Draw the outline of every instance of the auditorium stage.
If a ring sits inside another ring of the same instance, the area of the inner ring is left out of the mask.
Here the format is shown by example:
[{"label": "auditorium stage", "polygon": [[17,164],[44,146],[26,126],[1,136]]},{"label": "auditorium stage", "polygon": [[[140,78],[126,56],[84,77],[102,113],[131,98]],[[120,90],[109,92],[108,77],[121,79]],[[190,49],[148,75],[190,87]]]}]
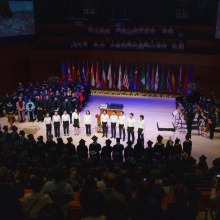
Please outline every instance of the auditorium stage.
[{"label": "auditorium stage", "polygon": [[[96,119],[95,115],[100,113],[99,108],[100,104],[109,103],[118,103],[124,105],[124,110],[126,117],[132,112],[136,121],[139,119],[139,115],[144,115],[146,124],[145,136],[145,146],[146,148],[146,143],[150,138],[155,144],[156,138],[159,134],[163,136],[165,140],[171,137],[174,141],[177,136],[182,142],[185,140],[185,133],[180,133],[177,129],[175,132],[171,131],[158,131],[157,126],[157,122],[159,122],[159,125],[169,125],[174,123],[174,118],[172,114],[175,110],[175,98],[135,97],[131,97],[100,95],[92,95],[91,100],[83,110],[80,114],[81,114],[81,123],[80,132],[79,136],[73,135],[73,128],[70,124],[70,136],[73,137],[73,141],[74,145],[78,145],[80,139],[82,138],[86,140],[86,144],[87,146],[92,142],[91,137],[87,137],[85,133],[85,127],[83,124],[83,117],[87,109],[91,111],[92,117],[92,136],[95,134],[98,138],[98,142],[102,145],[104,145],[106,138],[102,138],[102,134],[96,132],[97,119]],[[216,132],[214,140],[210,140],[207,133],[203,136],[199,136],[196,131],[193,131],[192,136],[193,148],[192,155],[198,162],[198,158],[203,154],[207,157],[209,168],[212,164],[212,160],[220,156],[220,134]],[[30,127],[38,126],[37,133],[33,136],[37,137],[42,135],[46,141],[46,135],[45,127],[44,123],[40,122],[29,122],[21,123],[15,122],[15,124],[19,130]],[[2,126],[8,125],[7,119],[1,117],[0,122]],[[65,143],[67,138],[63,136],[63,130],[61,126],[61,138],[62,136]],[[108,137],[111,138],[111,132],[109,128],[109,133]],[[113,143],[111,144],[115,144],[115,139],[112,139]],[[118,130],[116,135],[118,137]],[[137,131],[135,135],[137,138]]]}]

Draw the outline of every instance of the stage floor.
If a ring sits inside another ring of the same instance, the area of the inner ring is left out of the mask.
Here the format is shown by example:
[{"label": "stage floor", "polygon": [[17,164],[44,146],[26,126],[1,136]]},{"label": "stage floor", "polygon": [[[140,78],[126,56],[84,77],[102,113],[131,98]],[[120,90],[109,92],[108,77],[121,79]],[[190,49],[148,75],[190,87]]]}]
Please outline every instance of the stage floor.
[{"label": "stage floor", "polygon": [[[80,114],[81,114],[81,121],[80,134],[77,136],[73,135],[73,128],[70,124],[70,135],[73,139],[73,144],[78,145],[80,139],[82,138],[86,140],[87,147],[92,142],[91,138],[95,134],[98,138],[98,142],[102,145],[104,145],[106,138],[102,138],[102,134],[96,132],[97,118],[96,120],[95,115],[100,113],[99,108],[100,104],[109,103],[119,103],[124,105],[124,110],[126,118],[132,111],[137,122],[140,115],[144,115],[146,124],[146,128],[144,136],[145,140],[145,148],[147,140],[152,140],[155,144],[156,138],[159,134],[163,136],[165,141],[170,138],[174,140],[177,136],[182,142],[185,140],[185,132],[180,133],[177,129],[175,132],[169,131],[158,131],[157,126],[157,121],[161,127],[171,125],[175,120],[172,114],[175,110],[175,99],[173,98],[134,97],[113,96],[101,95],[92,95],[91,100]],[[220,156],[220,134],[216,132],[214,140],[210,140],[207,133],[202,136],[198,136],[197,131],[193,131],[192,136],[193,148],[192,155],[198,162],[198,158],[203,154],[207,157],[209,167],[212,166],[212,160]],[[15,124],[18,128],[18,130],[34,126],[39,126],[39,129],[35,135],[36,138],[41,135],[42,135],[46,141],[46,131],[44,123],[40,122],[29,122],[21,123],[15,122]],[[85,133],[85,127],[83,124],[83,117],[87,109],[91,111],[92,117],[92,136],[88,138]],[[1,126],[8,125],[6,117],[0,119]],[[61,136],[66,143],[66,137],[63,136],[63,130],[61,126]],[[110,128],[108,134],[109,139],[111,137],[111,133]],[[112,139],[112,144],[115,144],[115,139]],[[135,136],[137,137],[137,132],[135,132]],[[118,129],[117,131],[117,137],[118,135]],[[124,143],[126,145],[126,139]]]}]

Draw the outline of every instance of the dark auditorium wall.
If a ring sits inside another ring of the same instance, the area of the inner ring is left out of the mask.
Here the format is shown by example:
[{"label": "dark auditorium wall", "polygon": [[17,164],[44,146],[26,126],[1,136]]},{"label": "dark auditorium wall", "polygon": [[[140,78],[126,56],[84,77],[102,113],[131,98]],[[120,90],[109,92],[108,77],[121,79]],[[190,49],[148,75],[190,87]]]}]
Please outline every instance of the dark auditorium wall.
[{"label": "dark auditorium wall", "polygon": [[29,53],[30,45],[26,44],[19,45],[1,46],[0,49],[0,86],[0,94],[10,93],[14,91],[19,81],[26,83],[29,82],[30,78],[29,57]]},{"label": "dark auditorium wall", "polygon": [[220,56],[216,55],[207,55],[179,53],[169,53],[147,52],[139,52],[109,51],[45,51],[37,51],[32,50],[34,51],[30,51],[29,56],[31,78],[32,82],[37,80],[42,81],[49,77],[52,74],[56,75],[60,75],[61,70],[60,66],[61,60],[72,60],[77,61],[79,60],[90,61],[121,62],[134,62],[154,63],[165,64],[190,64],[194,66],[194,81],[198,81],[202,85],[203,93],[209,95],[212,90],[215,91],[216,95],[220,94]]}]

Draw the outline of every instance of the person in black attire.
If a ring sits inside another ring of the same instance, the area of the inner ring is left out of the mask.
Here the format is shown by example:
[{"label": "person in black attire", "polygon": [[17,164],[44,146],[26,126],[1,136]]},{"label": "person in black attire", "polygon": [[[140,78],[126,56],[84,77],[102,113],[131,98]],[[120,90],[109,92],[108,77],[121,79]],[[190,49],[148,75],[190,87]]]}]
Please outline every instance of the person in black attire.
[{"label": "person in black attire", "polygon": [[7,115],[15,114],[14,113],[14,108],[10,100],[9,100],[6,106],[6,111]]},{"label": "person in black attire", "polygon": [[189,135],[186,135],[185,137],[185,141],[183,143],[183,152],[187,153],[190,157],[191,156],[192,148],[192,141],[190,139]]},{"label": "person in black attire", "polygon": [[19,133],[19,137],[20,135],[19,139],[19,143],[22,149],[24,147],[24,143],[25,143],[27,139],[26,139],[24,130],[20,130]]},{"label": "person in black attire", "polygon": [[154,158],[157,159],[161,159],[163,158],[164,150],[164,144],[162,143],[163,137],[160,135],[158,135],[157,140],[157,142],[154,146]]},{"label": "person in black attire", "polygon": [[181,139],[177,138],[175,140],[174,147],[173,145],[171,154],[176,156],[180,157],[182,153],[182,147],[180,141],[180,140]]},{"label": "person in black attire", "polygon": [[103,146],[103,147],[101,151],[101,158],[107,160],[105,159],[110,160],[111,160],[112,156],[111,158],[112,148],[111,143],[113,142],[109,139],[107,139],[106,142],[106,146]]},{"label": "person in black attire", "polygon": [[17,130],[19,129],[15,126],[12,126],[11,139],[14,143],[19,141],[19,136]]},{"label": "person in black attire", "polygon": [[143,156],[143,158],[146,164],[151,163],[153,161],[154,155],[154,148],[152,147],[153,143],[151,140],[148,140],[147,145],[148,145],[146,149],[144,149]]},{"label": "person in black attire", "polygon": [[172,140],[168,140],[166,145],[164,149],[164,159],[166,160],[170,159],[171,156],[173,151],[173,141]]},{"label": "person in black attire", "polygon": [[77,156],[79,160],[84,160],[88,158],[88,148],[85,144],[86,141],[82,139],[79,141],[79,145],[77,147]]},{"label": "person in black attire", "polygon": [[8,131],[8,126],[4,126],[3,129],[4,130],[3,135],[4,143],[9,143],[11,140],[11,135]]},{"label": "person in black attire", "polygon": [[93,140],[93,144],[92,142],[89,146],[89,150],[90,158],[92,154],[93,156],[93,153],[97,153],[95,155],[97,159],[101,159],[100,158],[101,145],[98,143],[97,142],[97,138],[98,140],[97,136],[94,135],[91,139]]},{"label": "person in black attire", "polygon": [[65,99],[63,103],[61,105],[61,112],[62,112],[66,111],[68,115],[69,113],[70,116],[70,123],[72,123],[72,110],[70,101],[69,101],[68,97],[65,97]]},{"label": "person in black attire", "polygon": [[191,138],[192,127],[194,116],[195,118],[195,115],[192,108],[189,108],[187,112],[187,135]]},{"label": "person in black attire", "polygon": [[210,120],[209,118],[210,122],[210,134],[209,138],[212,139],[214,138],[214,133],[216,125],[216,118],[214,114],[212,114]]},{"label": "person in black attire", "polygon": [[54,140],[53,142],[53,135],[51,134],[52,135],[48,135],[48,138],[46,142],[45,149],[47,157],[51,155],[51,154],[56,148],[56,144]]},{"label": "person in black attire", "polygon": [[129,159],[133,158],[134,154],[134,149],[132,148],[133,142],[129,141],[127,143],[127,147],[125,147],[124,152],[124,157],[125,161],[128,161]]},{"label": "person in black attire", "polygon": [[58,137],[60,138],[57,138],[57,142],[56,147],[58,155],[61,155],[65,146],[65,145],[62,138]]},{"label": "person in black attire", "polygon": [[120,142],[120,138],[116,138],[116,143],[113,147],[113,155],[112,153],[113,157],[113,160],[116,162],[122,163],[123,161],[123,156],[124,144],[123,146]]},{"label": "person in black attire", "polygon": [[43,101],[38,97],[40,96],[37,96],[35,102],[35,107],[38,123],[39,121],[43,122],[43,118],[44,120],[43,115],[44,104]]},{"label": "person in black attire", "polygon": [[143,139],[138,139],[136,144],[134,146],[134,159],[135,157],[136,161],[139,161],[141,158],[142,160],[144,149]]},{"label": "person in black attire", "polygon": [[47,94],[44,100],[44,114],[49,113],[50,113],[50,116],[52,116],[52,114],[53,114],[51,101],[48,95]]},{"label": "person in black attire", "polygon": [[72,137],[68,137],[67,140],[68,141],[66,145],[67,149],[68,149],[69,155],[74,156],[76,155],[76,152],[75,145],[72,143],[73,141]]},{"label": "person in black attire", "polygon": [[53,101],[52,102],[52,112],[57,111],[60,116],[62,112],[61,111],[61,104],[57,97],[55,96]]}]

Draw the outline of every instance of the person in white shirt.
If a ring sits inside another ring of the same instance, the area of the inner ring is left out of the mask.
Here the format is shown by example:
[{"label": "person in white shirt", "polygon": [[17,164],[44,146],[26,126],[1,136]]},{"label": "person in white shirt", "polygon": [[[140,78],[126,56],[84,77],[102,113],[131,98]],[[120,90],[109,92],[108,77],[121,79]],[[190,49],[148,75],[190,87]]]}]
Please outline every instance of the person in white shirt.
[{"label": "person in white shirt", "polygon": [[79,135],[79,131],[80,125],[79,127],[80,123],[80,117],[79,113],[77,109],[76,108],[72,114],[72,119],[74,130],[74,135]]},{"label": "person in white shirt", "polygon": [[60,115],[58,115],[58,111],[55,111],[53,116],[52,119],[54,126],[54,133],[56,138],[59,138],[60,136],[60,122],[61,118],[60,120]]},{"label": "person in white shirt", "polygon": [[121,140],[122,132],[123,130],[123,141],[125,141],[125,125],[126,119],[124,115],[124,111],[121,111],[120,114],[119,119],[118,123],[119,121],[119,136]]},{"label": "person in white shirt", "polygon": [[64,136],[67,136],[65,135],[69,136],[69,131],[70,117],[68,113],[67,115],[67,111],[64,111],[63,115],[62,116],[62,122],[63,126]]},{"label": "person in white shirt", "polygon": [[113,111],[113,113],[110,117],[111,127],[111,136],[112,134],[111,138],[116,138],[116,126],[118,122],[118,118],[116,114],[116,111]]},{"label": "person in white shirt", "polygon": [[84,116],[84,122],[86,129],[86,135],[89,136],[91,135],[91,126],[92,118],[89,110],[87,110],[85,115]]},{"label": "person in white shirt", "polygon": [[44,122],[46,126],[46,136],[49,137],[47,136],[51,135],[51,128],[52,130],[51,122],[51,118],[49,114],[50,113],[46,113],[46,117],[44,118]]},{"label": "person in white shirt", "polygon": [[134,143],[134,137],[135,139],[134,135],[135,121],[134,117],[133,119],[134,114],[132,112],[131,114],[130,112],[129,117],[127,120],[127,129],[128,137],[128,141],[130,141],[130,136],[132,136],[132,143]]},{"label": "person in white shirt", "polygon": [[102,125],[103,132],[103,136],[102,137],[106,136],[107,138],[108,129],[109,115],[108,115],[106,110],[104,110],[102,115],[101,116],[100,120]]},{"label": "person in white shirt", "polygon": [[144,116],[142,115],[140,115],[140,117],[138,121],[137,128],[138,126],[138,139],[140,139],[144,140],[144,135],[145,125]]}]

